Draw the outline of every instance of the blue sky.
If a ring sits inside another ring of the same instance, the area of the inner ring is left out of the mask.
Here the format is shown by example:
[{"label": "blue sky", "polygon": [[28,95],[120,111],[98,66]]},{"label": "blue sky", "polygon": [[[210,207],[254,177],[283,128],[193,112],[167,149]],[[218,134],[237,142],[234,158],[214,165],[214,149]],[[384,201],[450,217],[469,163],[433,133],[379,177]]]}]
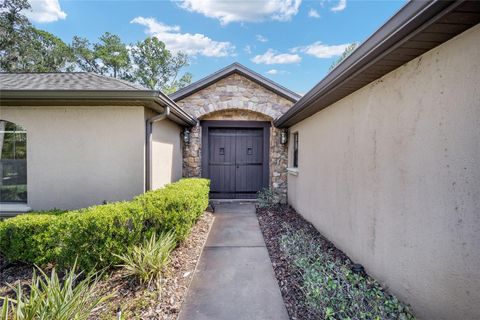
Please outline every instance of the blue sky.
[{"label": "blue sky", "polygon": [[349,43],[363,41],[405,4],[406,0],[371,1],[349,0],[246,0],[186,0],[172,1],[164,0],[136,1],[118,0],[114,1],[76,0],[31,0],[33,11],[28,14],[33,23],[38,27],[53,33],[69,43],[75,34],[94,41],[106,31],[117,34],[127,43],[133,43],[151,35],[158,36],[171,50],[181,50],[189,53],[191,64],[184,70],[192,73],[195,81],[231,63],[236,61],[300,94],[305,93],[326,75],[331,64]]}]

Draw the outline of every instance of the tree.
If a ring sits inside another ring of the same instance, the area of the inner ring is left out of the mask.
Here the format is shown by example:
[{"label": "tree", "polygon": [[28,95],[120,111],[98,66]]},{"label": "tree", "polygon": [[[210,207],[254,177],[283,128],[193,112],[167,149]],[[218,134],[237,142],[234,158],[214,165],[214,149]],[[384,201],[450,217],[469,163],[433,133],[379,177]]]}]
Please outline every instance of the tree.
[{"label": "tree", "polygon": [[338,65],[345,59],[358,47],[358,43],[353,43],[349,45],[348,45],[345,49],[341,56],[330,66],[329,70],[332,70]]},{"label": "tree", "polygon": [[71,47],[74,55],[77,67],[86,72],[92,72],[104,75],[112,76],[116,78],[128,79],[131,68],[132,68],[127,47],[121,40],[119,36],[106,32],[99,38],[99,42],[92,44],[88,39],[75,36],[73,39]]},{"label": "tree", "polygon": [[188,65],[188,60],[187,55],[181,52],[173,54],[168,50],[163,42],[154,37],[148,37],[143,41],[139,41],[136,45],[132,46],[131,52],[131,56],[134,63],[134,69],[132,73],[132,80],[141,84],[151,89],[160,90],[168,94],[174,92],[183,87],[191,83],[192,76],[188,72],[177,80],[180,70],[184,67]]},{"label": "tree", "polygon": [[21,71],[32,72],[51,72],[70,71],[74,69],[73,62],[73,55],[70,47],[59,38],[48,32],[32,27],[28,29],[27,35],[28,43],[23,45],[23,54],[22,59],[18,65]]},{"label": "tree", "polygon": [[91,72],[100,74],[104,74],[99,62],[95,52],[92,48],[92,44],[85,38],[74,36],[71,47],[76,65],[78,68],[86,72]]},{"label": "tree", "polygon": [[0,5],[0,69],[7,71],[15,71],[15,65],[21,57],[22,52],[21,48],[25,41],[22,36],[31,25],[25,15],[21,14],[22,10],[30,9],[30,6],[27,0],[4,0]]},{"label": "tree", "polygon": [[94,45],[95,56],[99,58],[103,65],[103,72],[108,74],[116,78],[118,76],[122,78],[126,76],[126,72],[130,67],[130,60],[128,51],[126,46],[121,40],[119,36],[106,32],[100,38],[100,42]]},{"label": "tree", "polygon": [[50,33],[42,30],[36,29],[21,12],[30,9],[30,6],[26,0],[5,0],[0,6],[0,69],[9,72],[51,72],[62,71],[71,67],[72,57],[73,57],[70,49],[62,40]]}]

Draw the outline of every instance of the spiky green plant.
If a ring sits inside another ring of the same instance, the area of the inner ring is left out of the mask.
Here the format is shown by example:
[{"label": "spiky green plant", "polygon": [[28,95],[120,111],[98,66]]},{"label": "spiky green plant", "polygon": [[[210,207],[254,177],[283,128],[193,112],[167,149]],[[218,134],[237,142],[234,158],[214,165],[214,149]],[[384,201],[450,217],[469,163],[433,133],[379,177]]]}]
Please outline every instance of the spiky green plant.
[{"label": "spiky green plant", "polygon": [[95,308],[110,297],[109,296],[99,297],[94,293],[98,283],[98,275],[93,273],[89,274],[80,280],[81,273],[76,273],[76,263],[73,268],[68,271],[62,280],[54,268],[49,276],[44,273],[41,269],[37,268],[38,272],[34,271],[27,295],[23,290],[20,283],[15,287],[11,286],[17,299],[10,299],[6,297],[0,297],[3,301],[3,306],[0,315],[0,320],[35,320],[39,319],[62,320],[86,320]]},{"label": "spiky green plant", "polygon": [[173,232],[159,234],[158,239],[155,234],[154,234],[140,245],[133,246],[127,253],[116,256],[123,262],[119,266],[125,269],[125,276],[132,276],[137,278],[141,283],[150,285],[152,281],[156,281],[161,279],[162,272],[169,262],[169,256],[171,252],[176,246],[176,238]]}]

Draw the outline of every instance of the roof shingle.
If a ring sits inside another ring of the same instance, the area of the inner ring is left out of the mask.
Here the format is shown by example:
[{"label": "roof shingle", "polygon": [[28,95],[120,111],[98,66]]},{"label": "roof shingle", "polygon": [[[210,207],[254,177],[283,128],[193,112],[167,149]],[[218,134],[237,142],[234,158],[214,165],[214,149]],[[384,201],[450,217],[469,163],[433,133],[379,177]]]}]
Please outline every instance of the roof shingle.
[{"label": "roof shingle", "polygon": [[0,90],[53,90],[60,91],[64,90],[73,91],[146,91],[152,91],[140,85],[121,80],[114,78],[98,75],[93,73],[77,72],[69,73],[0,73]]}]

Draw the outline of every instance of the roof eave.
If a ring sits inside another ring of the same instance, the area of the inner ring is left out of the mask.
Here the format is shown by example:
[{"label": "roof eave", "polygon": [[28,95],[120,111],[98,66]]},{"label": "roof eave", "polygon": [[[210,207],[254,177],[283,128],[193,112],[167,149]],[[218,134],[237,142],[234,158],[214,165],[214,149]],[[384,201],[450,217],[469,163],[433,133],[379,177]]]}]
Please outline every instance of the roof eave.
[{"label": "roof eave", "polygon": [[[311,115],[312,111],[306,110],[327,95],[334,93],[335,90],[373,65],[381,59],[427,27],[435,20],[454,9],[465,1],[411,1],[402,8],[378,30],[363,43],[349,56],[308,92],[291,108],[284,114],[273,122],[279,128],[288,127],[295,124]],[[338,98],[331,98],[329,103],[324,103],[315,113],[341,99],[341,94]]]},{"label": "roof eave", "polygon": [[178,107],[172,100],[162,93],[158,91],[144,90],[146,91],[138,90],[125,91],[115,90],[84,90],[80,91],[76,90],[2,90],[0,93],[0,100],[4,104],[8,102],[13,102],[17,104],[23,101],[33,101],[39,104],[47,102],[64,101],[107,101],[111,104],[121,104],[130,101],[136,101],[161,113],[166,106],[170,107],[171,111],[170,119],[180,125],[185,126],[196,126],[197,120]]}]

